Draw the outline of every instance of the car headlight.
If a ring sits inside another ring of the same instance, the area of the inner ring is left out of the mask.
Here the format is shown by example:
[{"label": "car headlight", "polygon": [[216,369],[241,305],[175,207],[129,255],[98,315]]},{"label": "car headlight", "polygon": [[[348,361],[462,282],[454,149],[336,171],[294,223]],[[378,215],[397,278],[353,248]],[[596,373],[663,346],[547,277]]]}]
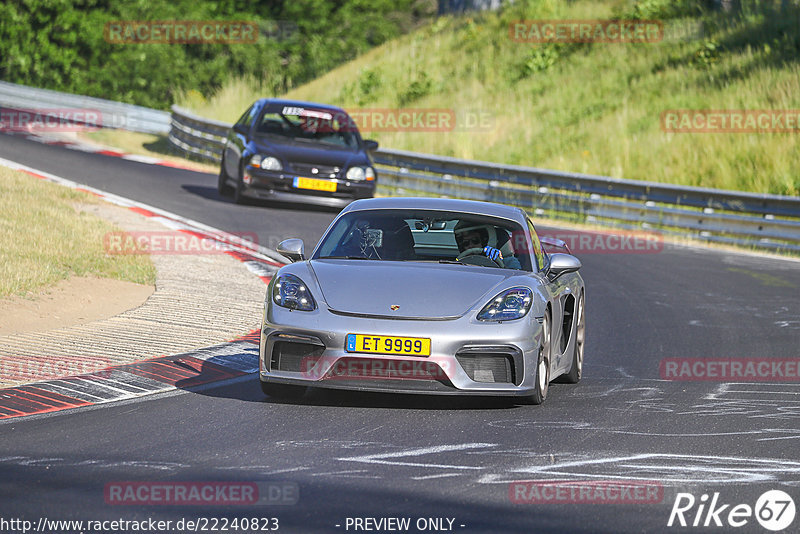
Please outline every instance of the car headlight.
[{"label": "car headlight", "polygon": [[488,321],[503,321],[519,319],[525,316],[529,311],[532,305],[533,299],[532,291],[525,287],[516,287],[504,291],[497,295],[488,303],[484,306],[477,316],[477,320]]},{"label": "car headlight", "polygon": [[273,157],[264,157],[261,162],[261,168],[265,170],[278,171],[283,169],[281,162],[277,158]]},{"label": "car headlight", "polygon": [[253,167],[259,167],[265,170],[279,171],[283,169],[280,160],[274,157],[270,156],[264,157],[260,155],[256,154],[250,158],[250,165]]},{"label": "car headlight", "polygon": [[373,167],[351,167],[347,172],[346,176],[348,180],[355,181],[365,181],[363,180],[371,181],[375,179],[375,173]]},{"label": "car headlight", "polygon": [[292,310],[309,311],[316,309],[316,303],[305,283],[296,276],[289,274],[285,274],[278,277],[272,289],[272,299],[275,304]]}]

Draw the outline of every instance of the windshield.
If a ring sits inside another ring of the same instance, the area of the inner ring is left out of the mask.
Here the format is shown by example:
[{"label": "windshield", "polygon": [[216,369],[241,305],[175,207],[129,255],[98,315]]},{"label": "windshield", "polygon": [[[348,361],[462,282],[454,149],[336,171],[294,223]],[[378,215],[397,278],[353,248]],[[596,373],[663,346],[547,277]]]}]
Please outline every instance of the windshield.
[{"label": "windshield", "polygon": [[333,113],[327,110],[292,106],[268,106],[262,114],[256,126],[256,133],[273,138],[281,138],[285,140],[304,142],[355,149],[359,148],[359,137],[353,122],[348,115],[341,111]]},{"label": "windshield", "polygon": [[[340,218],[323,239],[313,259],[331,258],[453,263],[531,271],[531,264],[527,237],[521,225],[509,220],[455,212],[420,210],[366,210],[347,213]],[[486,246],[497,250],[500,254],[487,254]]]}]

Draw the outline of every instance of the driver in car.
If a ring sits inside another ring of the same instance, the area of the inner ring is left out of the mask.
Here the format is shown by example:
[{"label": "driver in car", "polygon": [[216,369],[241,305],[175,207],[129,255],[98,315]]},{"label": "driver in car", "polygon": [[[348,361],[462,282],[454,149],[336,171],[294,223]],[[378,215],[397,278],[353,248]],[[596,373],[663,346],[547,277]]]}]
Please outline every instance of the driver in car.
[{"label": "driver in car", "polygon": [[[459,259],[465,257],[471,250],[475,254],[482,254],[505,268],[516,269],[521,269],[520,261],[511,254],[507,231],[488,225],[474,225],[466,221],[461,221],[456,226],[454,230],[456,241],[460,252]],[[499,242],[502,235],[506,238],[504,243]],[[500,248],[508,248],[505,256]]]}]

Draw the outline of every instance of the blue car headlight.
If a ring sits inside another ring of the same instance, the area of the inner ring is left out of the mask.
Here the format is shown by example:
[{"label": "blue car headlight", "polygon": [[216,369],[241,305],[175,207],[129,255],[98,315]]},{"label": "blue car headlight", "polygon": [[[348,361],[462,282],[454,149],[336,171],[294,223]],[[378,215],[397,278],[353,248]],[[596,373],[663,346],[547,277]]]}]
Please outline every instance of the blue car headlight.
[{"label": "blue car headlight", "polygon": [[525,316],[529,311],[532,305],[533,299],[532,291],[528,288],[524,287],[515,287],[504,291],[495,296],[492,300],[483,307],[477,316],[477,320],[488,321],[503,321],[519,319]]},{"label": "blue car headlight", "polygon": [[316,309],[316,303],[307,286],[303,281],[296,276],[289,274],[279,275],[275,282],[272,289],[272,299],[275,304],[293,310],[308,311],[312,311]]}]

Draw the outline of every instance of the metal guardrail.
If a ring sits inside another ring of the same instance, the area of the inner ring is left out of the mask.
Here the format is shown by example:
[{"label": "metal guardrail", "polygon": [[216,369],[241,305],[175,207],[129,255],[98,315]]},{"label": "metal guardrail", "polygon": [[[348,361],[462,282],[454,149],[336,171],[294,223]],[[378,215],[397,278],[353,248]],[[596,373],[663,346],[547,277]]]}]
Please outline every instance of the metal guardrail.
[{"label": "metal guardrail", "polygon": [[[392,187],[397,191],[503,203],[522,207],[535,215],[564,216],[596,224],[631,229],[651,230],[708,241],[776,250],[800,251],[800,197],[759,194],[619,179],[614,178],[460,159],[397,150],[379,149],[372,154],[378,169],[379,185]],[[231,124],[205,119],[173,105],[172,124],[169,139],[179,150],[219,163],[226,136]]]},{"label": "metal guardrail", "polygon": [[[381,187],[393,188],[395,192],[442,196],[496,202],[519,206],[534,214],[561,217],[619,228],[653,230],[703,240],[777,250],[800,252],[800,197],[758,194],[646,182],[461,159],[397,150],[381,149],[373,153]],[[230,123],[203,118],[177,106],[172,106],[172,113],[96,98],[69,94],[0,81],[0,107],[25,110],[70,109],[96,110],[101,113],[103,126],[147,133],[166,134],[171,144],[183,153],[219,163]]]},{"label": "metal guardrail", "polygon": [[219,163],[228,133],[233,124],[200,117],[178,106],[172,105],[171,126],[168,136],[169,141],[179,150],[197,157]]},{"label": "metal guardrail", "polygon": [[9,108],[19,110],[28,110],[45,114],[58,110],[91,110],[99,112],[101,119],[100,126],[154,134],[167,134],[170,130],[170,113],[163,111],[91,97],[70,94],[0,81],[0,108]]}]

